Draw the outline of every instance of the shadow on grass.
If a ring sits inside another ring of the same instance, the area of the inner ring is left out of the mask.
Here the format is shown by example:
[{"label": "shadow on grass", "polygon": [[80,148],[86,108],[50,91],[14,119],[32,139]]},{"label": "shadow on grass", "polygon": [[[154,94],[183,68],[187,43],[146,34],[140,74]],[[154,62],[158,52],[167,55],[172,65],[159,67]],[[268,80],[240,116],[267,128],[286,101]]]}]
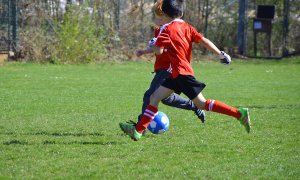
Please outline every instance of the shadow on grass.
[{"label": "shadow on grass", "polygon": [[[251,105],[247,106],[247,108],[254,109],[290,109],[300,107],[300,105],[298,104],[279,104],[277,105]],[[241,106],[236,106],[239,108],[241,108]]]},{"label": "shadow on grass", "polygon": [[[1,144],[6,145],[36,145],[40,144],[45,145],[57,145],[61,144],[66,145],[72,145],[76,144],[83,145],[101,145],[105,146],[110,145],[116,145],[120,144],[120,142],[114,141],[65,141],[67,142],[59,141],[46,140],[39,143],[30,143],[26,141],[24,141],[13,139],[15,140],[6,141]],[[39,135],[44,136],[48,136],[61,137],[65,136],[82,137],[88,136],[101,137],[105,135],[101,133],[66,133],[62,132],[56,133],[43,132],[27,133],[16,133],[8,132],[6,133],[0,133],[0,134],[5,135],[18,135],[37,136]]]},{"label": "shadow on grass", "polygon": [[81,141],[76,141],[64,142],[48,141],[43,141],[42,144],[46,145],[57,144],[72,145],[76,144],[85,145],[116,145],[121,143],[114,141],[102,142],[98,141],[100,142]]},{"label": "shadow on grass", "polygon": [[12,141],[3,142],[4,145],[28,145],[28,143],[24,141],[14,140],[10,140]]},{"label": "shadow on grass", "polygon": [[73,136],[77,137],[90,136],[104,136],[104,134],[100,133],[71,133],[57,132],[53,133],[45,132],[37,132],[35,133],[29,133],[26,135],[39,135],[54,136]]},{"label": "shadow on grass", "polygon": [[16,133],[10,132],[6,132],[4,133],[0,133],[0,135],[30,135],[34,136],[38,135],[51,136],[59,136],[57,137],[68,136],[80,137],[91,136],[96,136],[101,137],[99,136],[104,136],[104,134],[100,133],[73,133],[57,132],[52,133],[48,132],[42,132],[26,133]]},{"label": "shadow on grass", "polygon": [[36,145],[40,144],[45,145],[72,145],[76,144],[83,145],[101,145],[106,146],[113,145],[124,144],[119,142],[113,141],[104,142],[102,141],[72,141],[68,142],[52,141],[47,140],[40,143],[29,143],[25,141],[16,140],[13,140],[9,141],[3,142],[3,145]]}]

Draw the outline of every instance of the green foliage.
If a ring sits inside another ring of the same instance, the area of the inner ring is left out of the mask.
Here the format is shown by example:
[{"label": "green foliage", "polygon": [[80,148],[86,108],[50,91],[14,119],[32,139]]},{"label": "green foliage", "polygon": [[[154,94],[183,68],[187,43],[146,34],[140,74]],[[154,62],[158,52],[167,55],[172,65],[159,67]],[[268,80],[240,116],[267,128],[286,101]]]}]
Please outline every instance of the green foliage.
[{"label": "green foliage", "polygon": [[277,61],[265,60],[233,61],[231,66],[223,66],[216,62],[207,61],[194,64],[196,78],[208,84],[203,93],[205,97],[220,100],[237,107],[250,107],[253,126],[252,133],[247,134],[241,124],[231,117],[208,112],[206,124],[202,124],[193,113],[173,108],[160,104],[159,109],[167,114],[170,119],[170,130],[162,135],[153,135],[149,133],[139,142],[134,142],[120,131],[118,123],[131,119],[135,120],[140,112],[143,94],[153,77],[151,73],[154,65],[144,62],[133,62],[120,64],[72,65],[7,64],[0,68],[0,153],[0,179],[191,179],[300,179],[300,143],[299,139],[300,125],[300,70],[300,58]]},{"label": "green foliage", "polygon": [[236,46],[237,38],[236,33],[237,35],[238,23],[238,14],[236,11],[238,4],[234,5],[228,7],[225,2],[223,3],[217,3],[212,11],[212,12],[209,17],[208,34],[208,38],[212,40],[219,48],[226,48],[226,51],[228,51],[228,48],[233,48]]},{"label": "green foliage", "polygon": [[94,13],[91,13],[87,10],[82,10],[84,7],[79,7],[71,6],[63,17],[63,22],[58,24],[59,29],[57,31],[57,43],[51,48],[55,53],[53,60],[62,63],[85,63],[97,61],[102,61],[106,53],[105,47],[106,41],[106,33],[104,29],[97,21],[97,19]]},{"label": "green foliage", "polygon": [[[134,1],[83,0],[77,1],[80,5],[71,5],[71,0],[69,3],[67,13],[61,7],[57,0],[38,1],[30,0],[20,0],[19,7],[21,15],[18,19],[20,25],[19,30],[20,54],[20,58],[30,61],[41,62],[46,62],[50,61],[60,63],[85,63],[110,59],[135,60],[133,51],[137,48],[145,47],[148,40],[153,37],[153,23],[154,17],[152,11],[153,0]],[[232,55],[237,54],[238,11],[239,5],[239,1],[229,0],[195,0],[193,1],[186,1],[186,11],[184,16],[184,20],[196,27],[199,32],[205,34],[206,15],[208,15],[208,21],[207,38],[214,42],[217,47],[226,51]],[[244,55],[254,56],[253,18],[255,18],[256,5],[276,5],[276,10],[275,17],[273,22],[272,41],[272,56],[281,56],[283,51],[283,28],[284,8],[283,4],[284,0],[256,0],[254,1],[248,1],[248,22],[246,51]],[[290,53],[295,53],[299,52],[300,43],[300,25],[299,16],[300,0],[290,0],[289,24],[289,32],[286,47]],[[257,54],[263,56],[268,56],[267,39],[264,33],[260,33],[257,37]],[[194,52],[194,57],[201,57],[205,50],[199,46],[195,46]],[[7,31],[3,31],[2,34],[7,34]],[[87,12],[93,9],[92,13]]]}]

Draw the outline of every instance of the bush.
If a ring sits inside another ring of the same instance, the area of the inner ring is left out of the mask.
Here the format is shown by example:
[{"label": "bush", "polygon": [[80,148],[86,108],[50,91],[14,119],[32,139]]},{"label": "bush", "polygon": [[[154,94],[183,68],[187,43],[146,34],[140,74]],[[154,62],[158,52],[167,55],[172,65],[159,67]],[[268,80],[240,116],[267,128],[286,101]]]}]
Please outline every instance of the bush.
[{"label": "bush", "polygon": [[83,11],[84,6],[81,7],[71,6],[63,17],[63,21],[55,23],[56,31],[55,35],[56,41],[50,48],[52,53],[51,61],[57,63],[87,63],[97,61],[102,61],[106,54],[105,46],[106,42],[106,33],[103,27],[98,23],[96,18],[95,13],[90,13],[87,8]]}]

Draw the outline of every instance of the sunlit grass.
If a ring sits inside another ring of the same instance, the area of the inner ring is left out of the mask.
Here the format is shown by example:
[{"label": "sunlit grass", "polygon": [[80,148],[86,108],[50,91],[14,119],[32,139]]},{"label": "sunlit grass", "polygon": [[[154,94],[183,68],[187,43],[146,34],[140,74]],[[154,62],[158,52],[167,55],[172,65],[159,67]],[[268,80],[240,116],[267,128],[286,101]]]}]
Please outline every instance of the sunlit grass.
[{"label": "sunlit grass", "polygon": [[170,130],[163,135],[153,135],[149,133],[138,142],[133,142],[119,130],[118,123],[131,119],[135,120],[140,112],[143,94],[153,77],[151,73],[153,68],[151,63],[135,62],[119,64],[75,65],[10,64],[0,67],[0,178],[13,178],[22,179],[36,178],[47,179],[51,178],[68,179],[86,178],[101,179],[201,179],[229,178],[266,179],[298,179],[300,175],[300,141],[299,137],[300,127],[300,58],[279,61],[261,60],[235,61],[231,66],[224,66],[215,62],[195,63],[194,68],[197,79],[206,83],[208,87],[203,91],[204,97],[219,100],[236,107],[250,107],[253,129],[249,135],[238,122],[230,117],[208,112],[206,124],[202,124],[193,113],[161,105],[159,109],[167,114],[170,120]]}]

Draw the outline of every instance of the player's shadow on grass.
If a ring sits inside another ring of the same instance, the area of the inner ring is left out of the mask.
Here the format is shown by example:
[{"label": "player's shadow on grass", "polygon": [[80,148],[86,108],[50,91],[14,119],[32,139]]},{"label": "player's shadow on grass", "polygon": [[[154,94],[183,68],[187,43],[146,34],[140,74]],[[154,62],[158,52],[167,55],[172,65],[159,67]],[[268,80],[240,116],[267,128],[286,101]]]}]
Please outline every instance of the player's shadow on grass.
[{"label": "player's shadow on grass", "polygon": [[29,133],[26,135],[39,135],[54,136],[72,136],[77,137],[92,136],[104,136],[104,134],[100,133],[73,133],[57,132],[52,133],[46,132],[37,132],[35,133]]},{"label": "player's shadow on grass", "polygon": [[[269,109],[267,110],[274,109],[295,109],[299,108],[299,104],[297,103],[293,103],[295,104],[281,104],[265,105],[248,105],[247,108],[251,109],[249,110],[254,109]],[[237,106],[237,108],[241,108],[241,106]]]},{"label": "player's shadow on grass", "polygon": [[87,145],[115,145],[119,144],[118,142],[114,141],[105,142],[95,141],[77,141],[63,142],[51,141],[45,140],[47,141],[43,141],[42,144],[46,145],[57,144],[72,145],[76,144]]},{"label": "player's shadow on grass", "polygon": [[[78,144],[83,145],[101,145],[105,146],[110,145],[115,145],[120,144],[120,142],[114,141],[70,141],[66,141],[46,140],[39,143],[33,142],[35,143],[21,140],[14,139],[12,140],[3,142],[2,144],[5,145],[34,145],[38,144],[49,145],[59,144],[70,145]],[[0,133],[0,134],[11,135],[18,135],[37,136],[50,136],[59,137],[66,136],[81,137],[90,136],[101,137],[105,135],[101,133],[74,133],[56,132],[52,133],[48,132],[36,132],[34,133],[17,134],[15,133]]]},{"label": "player's shadow on grass", "polygon": [[76,144],[85,145],[101,145],[105,146],[110,145],[116,145],[121,143],[114,141],[103,142],[99,141],[72,141],[68,142],[54,141],[47,140],[40,143],[31,143],[26,141],[18,140],[13,140],[9,141],[3,142],[3,145],[35,145],[39,144],[48,145],[61,145],[59,144],[68,145],[72,145]]},{"label": "player's shadow on grass", "polygon": [[96,136],[101,137],[99,136],[104,136],[104,134],[100,133],[74,133],[58,132],[49,133],[51,132],[42,132],[26,133],[17,133],[9,132],[1,133],[0,131],[0,135],[24,135],[29,136],[34,135],[34,136],[38,135],[45,136],[72,136],[77,137],[92,136]]}]

